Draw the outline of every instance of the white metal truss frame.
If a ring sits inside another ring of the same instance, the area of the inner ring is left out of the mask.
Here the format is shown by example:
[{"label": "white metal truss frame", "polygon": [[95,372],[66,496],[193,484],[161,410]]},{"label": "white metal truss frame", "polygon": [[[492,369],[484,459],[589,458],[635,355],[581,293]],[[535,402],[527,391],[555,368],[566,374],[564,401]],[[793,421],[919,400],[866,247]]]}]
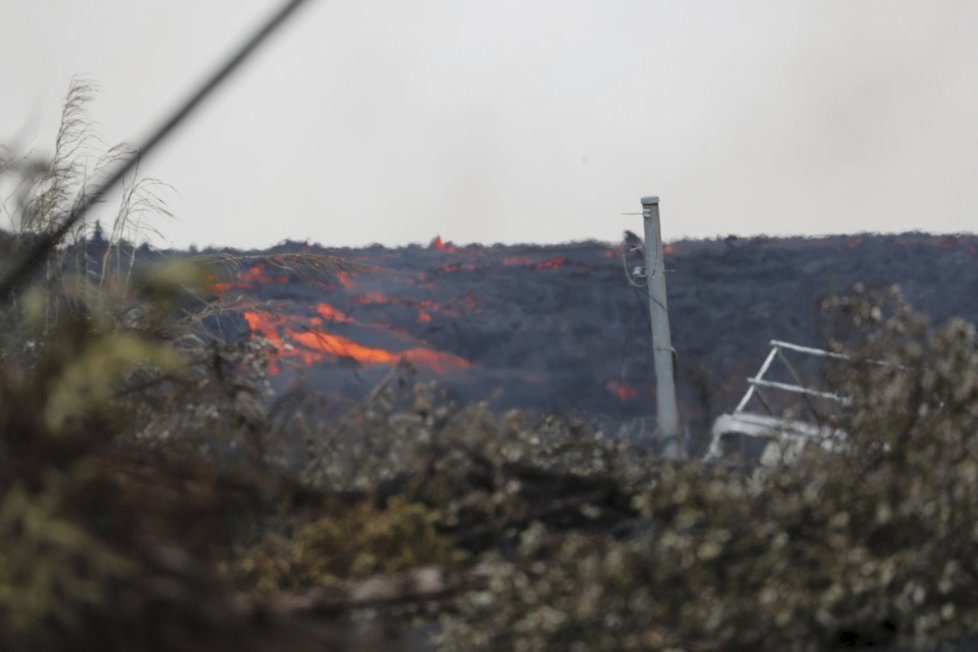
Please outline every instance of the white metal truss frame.
[{"label": "white metal truss frame", "polygon": [[[716,418],[711,431],[711,441],[705,459],[720,459],[723,455],[721,440],[725,435],[733,434],[766,439],[776,446],[767,445],[760,458],[761,465],[771,465],[796,456],[810,442],[819,442],[823,447],[831,448],[833,441],[845,437],[846,433],[839,429],[781,417],[775,414],[764,397],[762,390],[775,390],[799,395],[817,421],[822,422],[823,417],[812,399],[819,399],[847,406],[852,402],[850,397],[807,387],[783,351],[787,350],[811,356],[847,361],[852,359],[847,355],[799,345],[778,340],[770,340],[771,350],[756,374],[747,379],[749,387],[733,412]],[[775,360],[779,358],[793,380],[794,384],[769,380],[765,378]],[[747,411],[747,405],[755,398],[763,407],[767,415]]]},{"label": "white metal truss frame", "polygon": [[[811,402],[810,398],[820,398],[847,406],[851,404],[851,398],[806,387],[794,367],[781,350],[785,349],[805,354],[829,359],[850,360],[849,356],[842,354],[794,344],[778,340],[770,340],[771,350],[755,376],[747,379],[749,388],[735,409],[735,413],[742,413],[755,394],[770,416],[775,416],[764,399],[759,388],[768,388],[801,395],[817,418],[822,418]],[[796,384],[771,381],[764,378],[776,358],[780,359]]]}]

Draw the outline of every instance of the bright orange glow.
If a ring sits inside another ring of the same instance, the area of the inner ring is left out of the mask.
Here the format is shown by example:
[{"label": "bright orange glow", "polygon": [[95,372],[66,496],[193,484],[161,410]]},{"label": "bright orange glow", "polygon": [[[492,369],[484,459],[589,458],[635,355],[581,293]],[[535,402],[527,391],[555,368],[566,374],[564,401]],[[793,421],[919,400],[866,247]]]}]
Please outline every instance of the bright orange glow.
[{"label": "bright orange glow", "polygon": [[430,248],[431,248],[449,253],[457,253],[457,247],[452,243],[443,241],[440,235],[438,235],[430,242]]},{"label": "bright orange glow", "polygon": [[606,390],[617,396],[620,401],[624,402],[636,399],[640,393],[639,389],[634,387],[628,386],[616,379],[612,379],[607,382],[605,386]]},{"label": "bright orange glow", "polygon": [[316,310],[324,319],[335,322],[341,322],[348,323],[354,321],[350,317],[341,312],[330,305],[326,303],[321,303],[316,306]]},{"label": "bright orange glow", "polygon": [[422,322],[431,322],[432,318],[431,314],[426,312],[422,310],[418,310],[418,320]]},{"label": "bright orange glow", "polygon": [[245,311],[243,315],[251,330],[260,334],[277,345],[281,350],[282,344],[277,328],[280,320],[274,316],[264,313]]},{"label": "bright orange glow", "polygon": [[400,354],[405,358],[416,365],[427,367],[439,373],[445,373],[470,367],[471,365],[468,361],[455,355],[420,347],[410,349]]},{"label": "bright orange glow", "polygon": [[[322,317],[307,317],[303,319],[285,318],[264,312],[244,311],[243,316],[253,334],[264,338],[274,345],[275,351],[269,352],[268,367],[270,373],[277,375],[280,371],[279,361],[285,358],[292,358],[305,365],[312,365],[328,358],[341,358],[353,360],[363,364],[393,364],[404,359],[441,374],[470,367],[469,361],[454,355],[422,347],[415,347],[398,352],[362,345],[348,338],[318,330],[303,330],[298,328],[298,324],[317,327],[325,323]],[[320,315],[333,323],[351,319],[326,304],[319,304],[316,308]],[[419,311],[419,319],[421,314],[431,317],[427,312]]]},{"label": "bright orange glow", "polygon": [[339,285],[346,289],[352,289],[353,285],[351,278],[349,273],[344,271],[339,271],[337,274],[337,281]]},{"label": "bright orange glow", "polygon": [[281,339],[278,333],[278,326],[281,321],[279,318],[265,313],[245,311],[243,316],[253,334],[257,333],[273,344],[277,348],[275,352],[269,353],[269,372],[273,374],[279,373],[279,368],[277,362],[278,358],[285,353],[285,348]]},{"label": "bright orange glow", "polygon": [[538,263],[535,267],[537,269],[558,269],[565,264],[567,260],[565,256],[559,256],[559,257]]},{"label": "bright orange glow", "polygon": [[[401,352],[393,352],[383,349],[363,346],[345,337],[319,332],[296,332],[291,329],[285,329],[289,337],[311,351],[313,356],[319,353],[335,357],[352,359],[365,364],[393,364],[404,358],[413,363],[430,368],[441,373],[469,367],[469,362],[455,355],[418,347]],[[321,354],[317,360],[322,358]]]},{"label": "bright orange glow", "polygon": [[264,272],[265,263],[258,263],[249,269],[248,271],[243,274],[239,275],[240,280],[244,282],[271,282],[270,277],[266,276]]},{"label": "bright orange glow", "polygon": [[232,289],[248,289],[260,284],[284,283],[288,283],[290,279],[287,275],[280,275],[273,278],[264,273],[265,263],[258,263],[247,270],[234,275],[235,280],[227,282],[218,282],[215,277],[210,277],[212,291],[222,293]]},{"label": "bright orange glow", "polygon": [[674,250],[672,245],[670,244],[665,246],[664,253],[667,254],[672,254]]},{"label": "bright orange glow", "polygon": [[232,288],[235,285],[231,283],[219,282],[215,275],[209,275],[207,281],[208,279],[209,287],[210,291],[219,293],[223,293]]},{"label": "bright orange glow", "polygon": [[289,337],[308,349],[331,356],[348,358],[367,363],[392,363],[397,361],[397,356],[389,351],[362,346],[345,337],[319,332],[298,332],[288,328],[286,332]]}]

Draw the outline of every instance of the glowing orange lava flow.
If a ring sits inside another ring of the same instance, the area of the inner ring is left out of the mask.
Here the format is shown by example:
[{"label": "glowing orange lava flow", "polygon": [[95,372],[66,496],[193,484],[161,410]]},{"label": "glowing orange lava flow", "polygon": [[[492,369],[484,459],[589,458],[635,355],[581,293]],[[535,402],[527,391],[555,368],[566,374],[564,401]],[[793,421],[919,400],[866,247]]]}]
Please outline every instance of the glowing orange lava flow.
[{"label": "glowing orange lava flow", "polygon": [[450,242],[446,243],[443,241],[440,235],[436,235],[436,237],[431,241],[430,246],[431,248],[450,253],[455,253],[457,250],[456,246]]},{"label": "glowing orange lava flow", "polygon": [[278,325],[282,320],[272,315],[256,312],[246,311],[242,314],[253,334],[259,334],[275,346],[277,353],[268,353],[268,371],[273,374],[278,374],[280,370],[276,360],[287,351],[278,332]]},{"label": "glowing orange lava flow", "polygon": [[286,283],[290,280],[288,276],[283,274],[276,277],[271,277],[265,273],[265,263],[258,263],[245,271],[235,274],[235,280],[230,282],[218,282],[213,276],[209,279],[211,282],[211,288],[216,292],[222,293],[232,289],[247,289],[263,284]]},{"label": "glowing orange lava flow", "polygon": [[[467,368],[471,365],[467,360],[455,355],[421,347],[415,347],[399,352],[365,346],[345,337],[316,330],[297,330],[286,323],[299,324],[300,320],[288,319],[265,313],[246,311],[243,315],[253,334],[260,335],[275,346],[276,351],[269,354],[269,372],[277,375],[280,370],[278,360],[288,357],[295,358],[308,366],[322,361],[328,357],[350,359],[365,364],[394,364],[403,359],[439,373],[446,373]],[[325,304],[320,304],[316,310],[329,320],[342,321],[334,316],[349,320],[346,316]],[[313,325],[320,325],[323,321],[316,316],[304,320]]]},{"label": "glowing orange lava flow", "polygon": [[316,306],[316,311],[324,318],[329,321],[348,323],[354,321],[348,316],[326,303],[321,303]]},{"label": "glowing orange lava flow", "polygon": [[235,284],[220,282],[218,282],[214,276],[210,276],[209,279],[211,290],[218,293],[224,293],[233,288]]},{"label": "glowing orange lava flow", "polygon": [[287,327],[286,332],[289,337],[312,351],[336,357],[349,358],[365,363],[393,364],[399,359],[397,355],[387,350],[363,346],[344,337],[321,332],[297,332]]},{"label": "glowing orange lava flow", "polygon": [[353,283],[350,274],[345,271],[339,271],[337,274],[337,281],[339,285],[347,289],[353,289]]},{"label": "glowing orange lava flow", "polygon": [[403,359],[432,369],[441,373],[469,367],[469,362],[457,356],[420,347],[413,348],[400,352],[393,352],[383,349],[363,346],[345,337],[321,332],[296,332],[290,329],[286,329],[288,336],[308,349],[332,357],[352,359],[365,364],[393,364]]},{"label": "glowing orange lava flow", "polygon": [[265,313],[246,311],[243,315],[250,328],[253,333],[258,333],[274,344],[281,350],[283,345],[277,329],[281,319]]},{"label": "glowing orange lava flow", "polygon": [[559,256],[559,257],[539,263],[535,266],[537,270],[538,269],[558,269],[564,265],[567,260],[565,256]]}]

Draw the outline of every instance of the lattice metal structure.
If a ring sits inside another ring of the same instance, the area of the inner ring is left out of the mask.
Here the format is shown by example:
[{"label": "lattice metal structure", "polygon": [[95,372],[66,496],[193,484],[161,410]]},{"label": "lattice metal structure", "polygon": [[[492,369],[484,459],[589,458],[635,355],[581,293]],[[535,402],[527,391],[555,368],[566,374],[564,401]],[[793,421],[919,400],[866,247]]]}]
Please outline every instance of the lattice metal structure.
[{"label": "lattice metal structure", "polygon": [[[771,350],[756,374],[747,380],[749,387],[733,412],[722,415],[715,420],[711,432],[711,440],[705,456],[705,460],[719,460],[737,457],[749,462],[754,461],[765,467],[795,460],[806,446],[814,443],[828,449],[847,436],[844,431],[834,426],[819,406],[819,402],[845,407],[851,404],[850,398],[808,386],[784,352],[789,351],[806,356],[844,361],[851,360],[846,355],[772,339]],[[770,393],[795,395],[811,415],[812,422],[776,413]],[[772,381],[768,376],[775,362],[779,362],[793,382]],[[754,402],[763,407],[763,413],[748,409]]]}]

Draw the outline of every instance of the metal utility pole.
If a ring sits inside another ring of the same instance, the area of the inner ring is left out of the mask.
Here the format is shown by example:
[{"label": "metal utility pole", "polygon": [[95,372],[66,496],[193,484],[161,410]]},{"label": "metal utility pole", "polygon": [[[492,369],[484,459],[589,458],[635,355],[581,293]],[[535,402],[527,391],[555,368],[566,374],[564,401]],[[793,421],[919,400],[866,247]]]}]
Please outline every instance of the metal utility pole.
[{"label": "metal utility pole", "polygon": [[655,196],[641,198],[644,224],[646,269],[656,382],[658,435],[663,456],[667,458],[680,458],[680,432],[674,375],[673,356],[667,302],[664,261],[659,212],[659,198]]}]

